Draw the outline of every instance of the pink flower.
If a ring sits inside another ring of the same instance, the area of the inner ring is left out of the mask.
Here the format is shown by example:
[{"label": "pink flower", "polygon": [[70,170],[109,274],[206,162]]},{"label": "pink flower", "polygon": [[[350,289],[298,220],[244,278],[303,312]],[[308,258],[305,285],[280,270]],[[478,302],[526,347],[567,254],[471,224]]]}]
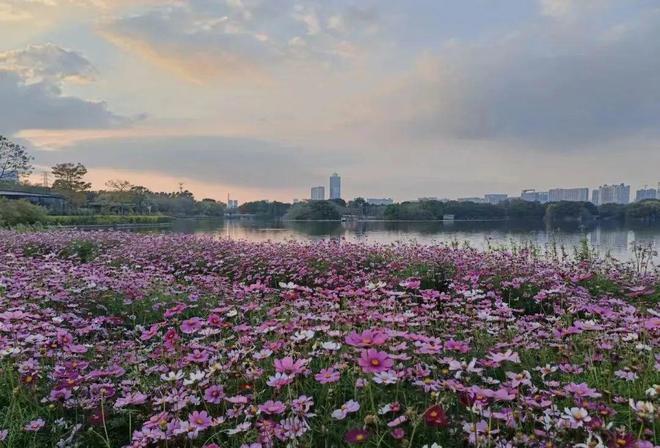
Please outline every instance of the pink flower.
[{"label": "pink flower", "polygon": [[404,438],[406,434],[406,433],[404,429],[399,427],[400,428],[396,428],[391,431],[391,435],[394,439],[399,440]]},{"label": "pink flower", "polygon": [[269,386],[278,389],[293,382],[294,377],[283,373],[278,372],[273,376],[269,377],[267,384]]},{"label": "pink flower", "polygon": [[181,331],[186,334],[192,334],[198,331],[202,328],[204,321],[200,318],[195,317],[185,320],[181,324]]},{"label": "pink flower", "polygon": [[360,347],[370,347],[384,344],[387,341],[388,337],[386,333],[375,330],[366,330],[361,333],[357,333],[356,331],[353,331],[346,336],[345,342],[350,345]]},{"label": "pink flower", "polygon": [[38,431],[45,426],[45,422],[42,418],[38,418],[38,419],[31,421],[24,426],[24,430],[30,432],[36,432]]},{"label": "pink flower", "polygon": [[369,349],[361,352],[361,355],[358,363],[365,373],[375,373],[388,370],[393,366],[394,362],[387,353],[373,349]]},{"label": "pink flower", "polygon": [[498,365],[503,362],[509,361],[515,363],[521,363],[519,356],[517,352],[513,352],[510,349],[503,353],[493,353],[489,355],[489,359]]},{"label": "pink flower", "polygon": [[275,359],[274,362],[276,372],[282,373],[290,375],[295,375],[303,373],[305,369],[306,365],[306,360],[300,360],[294,361],[292,357],[287,356],[287,357],[280,359]]},{"label": "pink flower", "polygon": [[260,411],[266,414],[272,415],[273,414],[281,414],[285,412],[286,406],[280,401],[269,400],[259,406]]},{"label": "pink flower", "polygon": [[198,363],[202,363],[206,362],[209,358],[208,352],[196,349],[192,353],[188,354],[185,359],[190,362]]},{"label": "pink flower", "polygon": [[336,370],[332,368],[323,369],[317,374],[315,376],[316,381],[322,384],[333,383],[339,381],[340,377],[340,373]]},{"label": "pink flower", "polygon": [[359,403],[353,400],[350,400],[345,403],[338,409],[332,412],[332,417],[337,420],[343,420],[348,414],[356,412],[360,409]]},{"label": "pink flower", "polygon": [[188,420],[191,426],[192,427],[198,430],[204,430],[211,426],[211,419],[206,411],[193,411],[189,416]]},{"label": "pink flower", "polygon": [[212,385],[205,390],[204,395],[204,399],[208,402],[214,404],[218,404],[221,402],[225,395],[224,391],[222,386]]}]

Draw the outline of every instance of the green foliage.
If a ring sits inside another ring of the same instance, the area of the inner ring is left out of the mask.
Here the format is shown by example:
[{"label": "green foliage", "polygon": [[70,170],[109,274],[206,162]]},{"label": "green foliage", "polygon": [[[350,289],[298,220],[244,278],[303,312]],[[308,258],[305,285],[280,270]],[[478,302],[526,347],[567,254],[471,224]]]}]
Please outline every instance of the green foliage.
[{"label": "green foliage", "polygon": [[25,200],[8,200],[0,197],[0,227],[5,226],[14,226],[24,224],[34,224],[46,221],[46,210],[42,207],[33,204]]},{"label": "green foliage", "polygon": [[253,214],[260,218],[268,218],[275,219],[283,217],[292,206],[289,204],[276,201],[271,201],[261,200],[259,201],[247,202],[239,206],[239,212],[247,214]]},{"label": "green foliage", "polygon": [[343,212],[343,209],[335,203],[331,201],[309,201],[306,202],[294,204],[290,209],[285,216],[287,219],[294,220],[339,220]]},{"label": "green foliage", "polygon": [[18,176],[32,173],[32,167],[31,163],[33,159],[27,152],[23,146],[12,142],[0,134],[0,178],[11,173],[16,173]]},{"label": "green foliage", "polygon": [[592,221],[598,216],[598,209],[593,203],[587,202],[562,201],[548,204],[545,215],[545,220],[550,223],[569,222],[577,222],[584,223]]},{"label": "green foliage", "polygon": [[638,220],[652,222],[656,222],[660,221],[660,200],[649,199],[631,204],[625,209],[625,217],[632,220]]}]

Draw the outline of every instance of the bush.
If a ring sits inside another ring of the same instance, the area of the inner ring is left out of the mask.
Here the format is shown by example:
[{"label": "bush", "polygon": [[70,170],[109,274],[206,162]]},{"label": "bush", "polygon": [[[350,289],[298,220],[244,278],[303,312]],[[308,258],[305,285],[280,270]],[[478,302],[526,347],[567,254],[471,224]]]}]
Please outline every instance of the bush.
[{"label": "bush", "polygon": [[14,226],[24,224],[34,224],[44,222],[47,218],[47,211],[42,207],[33,204],[25,200],[8,200],[4,198],[0,198],[0,226]]},{"label": "bush", "polygon": [[292,206],[285,216],[287,219],[294,220],[340,220],[343,209],[340,206],[330,201],[308,201],[310,202],[298,203]]}]

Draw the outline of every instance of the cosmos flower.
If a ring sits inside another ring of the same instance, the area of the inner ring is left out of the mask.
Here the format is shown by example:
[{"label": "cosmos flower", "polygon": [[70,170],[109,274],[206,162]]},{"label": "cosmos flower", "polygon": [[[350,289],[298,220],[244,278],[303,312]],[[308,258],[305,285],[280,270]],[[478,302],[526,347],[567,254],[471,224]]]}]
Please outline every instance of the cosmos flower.
[{"label": "cosmos flower", "polygon": [[448,418],[443,408],[439,405],[433,405],[426,410],[423,415],[424,420],[427,425],[435,427],[446,427],[448,424]]},{"label": "cosmos flower", "polygon": [[198,430],[204,430],[211,426],[212,421],[206,411],[194,411],[188,416],[188,421],[192,427]]},{"label": "cosmos flower", "polygon": [[369,432],[363,429],[355,428],[350,430],[345,434],[344,439],[347,443],[352,444],[362,444],[368,441],[370,436]]},{"label": "cosmos flower", "polygon": [[343,420],[348,414],[356,412],[360,409],[359,403],[353,400],[350,400],[345,403],[338,409],[333,411],[331,415],[334,419],[339,420]]},{"label": "cosmos flower", "polygon": [[340,372],[332,368],[323,369],[315,375],[315,380],[322,384],[334,383],[340,380]]},{"label": "cosmos flower", "polygon": [[359,365],[365,373],[376,373],[388,370],[395,364],[387,353],[373,349],[369,349],[361,352],[358,362]]}]

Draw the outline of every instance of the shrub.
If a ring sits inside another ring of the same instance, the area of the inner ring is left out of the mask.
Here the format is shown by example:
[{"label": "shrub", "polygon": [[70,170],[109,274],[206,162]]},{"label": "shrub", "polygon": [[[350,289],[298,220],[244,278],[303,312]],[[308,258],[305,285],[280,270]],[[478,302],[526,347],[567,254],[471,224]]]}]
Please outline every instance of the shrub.
[{"label": "shrub", "polygon": [[43,222],[46,220],[46,210],[42,207],[33,204],[25,200],[8,200],[0,197],[0,226],[9,226],[11,227],[22,224],[33,224]]}]

